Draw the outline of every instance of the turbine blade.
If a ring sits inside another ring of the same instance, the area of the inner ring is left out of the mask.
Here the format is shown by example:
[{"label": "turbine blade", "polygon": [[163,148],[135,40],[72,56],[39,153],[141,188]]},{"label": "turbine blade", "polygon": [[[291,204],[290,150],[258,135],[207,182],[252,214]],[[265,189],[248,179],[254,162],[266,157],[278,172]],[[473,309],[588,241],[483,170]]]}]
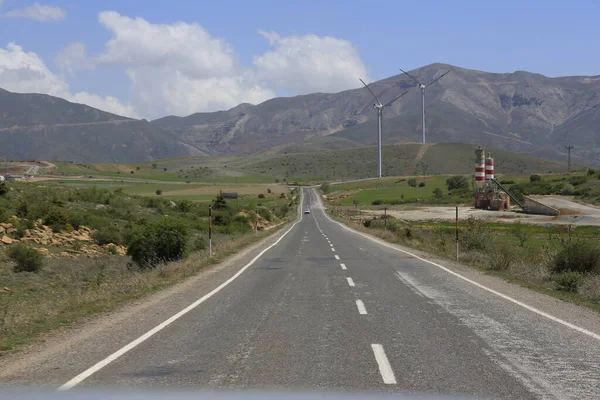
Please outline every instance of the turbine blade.
[{"label": "turbine blade", "polygon": [[391,105],[391,104],[405,95],[410,91],[405,91],[405,92],[395,98],[387,103],[382,107],[385,107]]},{"label": "turbine blade", "polygon": [[359,79],[363,84],[369,91],[375,99],[377,102],[377,104],[381,104],[381,103],[377,97],[373,92],[363,80],[359,78]]},{"label": "turbine blade", "polygon": [[426,85],[426,87],[431,85],[432,84],[436,82],[446,75],[452,71],[450,70],[449,70],[443,74]]},{"label": "turbine blade", "polygon": [[420,81],[419,81],[414,77],[407,72],[403,70],[400,68],[401,71],[408,76],[419,85],[421,85]]}]

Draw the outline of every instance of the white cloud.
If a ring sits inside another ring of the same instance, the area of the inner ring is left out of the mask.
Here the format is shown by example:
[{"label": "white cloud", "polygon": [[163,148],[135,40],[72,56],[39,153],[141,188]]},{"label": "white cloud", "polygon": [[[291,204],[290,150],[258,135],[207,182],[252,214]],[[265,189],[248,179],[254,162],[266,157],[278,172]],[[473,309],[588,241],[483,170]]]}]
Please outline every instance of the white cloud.
[{"label": "white cloud", "polygon": [[18,45],[10,42],[5,49],[0,48],[0,88],[19,93],[43,93],[63,98],[69,101],[86,104],[106,111],[126,116],[137,116],[135,109],[130,105],[123,104],[117,99],[111,96],[103,97],[85,92],[72,94],[67,83],[60,77],[51,72],[37,54],[32,52],[26,52]]},{"label": "white cloud", "polygon": [[58,53],[55,59],[56,64],[62,69],[71,73],[75,70],[82,69],[93,69],[95,64],[93,60],[87,57],[85,45],[80,42],[74,42]]},{"label": "white cloud", "polygon": [[257,69],[259,78],[269,85],[279,89],[288,89],[297,94],[304,94],[318,91],[325,92],[335,92],[360,86],[358,78],[368,79],[365,66],[351,42],[333,37],[321,37],[314,35],[294,36],[282,37],[274,32],[259,31],[269,42],[274,49],[254,58],[254,63]]},{"label": "white cloud", "polygon": [[147,118],[157,118],[168,114],[187,115],[195,112],[228,109],[244,102],[256,104],[276,96],[278,90],[286,93],[303,94],[317,91],[332,92],[358,87],[358,78],[368,79],[366,69],[355,48],[350,42],[336,38],[311,35],[283,37],[274,32],[259,32],[269,40],[272,49],[254,58],[253,66],[248,67],[241,65],[236,53],[228,42],[221,38],[211,36],[202,26],[193,23],[153,24],[141,18],[130,18],[113,11],[99,12],[98,20],[108,31],[111,36],[101,54],[88,57],[84,43],[75,42],[71,44],[58,54],[55,61],[62,70],[71,73],[78,69],[98,68],[108,65],[123,68],[131,81],[129,99],[130,105],[123,105],[116,99],[85,97],[99,108],[98,102],[105,102],[105,108],[114,103],[114,107],[126,107],[129,116],[131,110]]},{"label": "white cloud", "polygon": [[8,11],[2,15],[6,17],[25,18],[40,21],[52,21],[64,20],[67,14],[65,10],[61,9],[60,7],[44,5],[39,3],[36,3],[31,6],[26,7],[22,9]]}]

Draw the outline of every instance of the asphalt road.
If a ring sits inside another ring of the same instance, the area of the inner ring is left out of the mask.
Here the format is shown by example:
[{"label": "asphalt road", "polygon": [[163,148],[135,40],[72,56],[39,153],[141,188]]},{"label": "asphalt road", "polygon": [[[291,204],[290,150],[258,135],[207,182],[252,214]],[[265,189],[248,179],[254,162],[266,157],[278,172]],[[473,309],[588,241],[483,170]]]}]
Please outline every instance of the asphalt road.
[{"label": "asphalt road", "polygon": [[[112,326],[91,334],[8,377],[0,379],[13,384],[41,384],[71,387],[175,388],[278,389],[372,392],[434,393],[491,398],[527,399],[542,398],[600,399],[600,337],[592,319],[598,315],[575,307],[562,314],[579,318],[588,326],[573,325],[521,302],[509,293],[505,297],[432,264],[359,235],[326,218],[313,189],[304,189],[304,207],[311,210],[278,241],[254,250],[236,264],[222,270],[195,286],[183,288],[149,311],[116,321]],[[141,336],[196,300],[210,293],[214,293],[151,335]],[[253,259],[253,263],[225,286],[221,284]],[[548,301],[536,294],[530,304]],[[118,357],[105,358],[119,350]]]}]

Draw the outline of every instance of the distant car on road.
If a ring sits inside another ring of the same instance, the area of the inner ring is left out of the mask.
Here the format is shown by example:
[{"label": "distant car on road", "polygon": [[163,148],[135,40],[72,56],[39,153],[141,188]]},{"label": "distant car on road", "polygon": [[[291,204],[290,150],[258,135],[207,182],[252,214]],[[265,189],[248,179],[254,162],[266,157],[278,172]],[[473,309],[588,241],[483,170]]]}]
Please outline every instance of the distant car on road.
[{"label": "distant car on road", "polygon": [[308,208],[304,210],[304,214],[310,214],[310,210]]}]

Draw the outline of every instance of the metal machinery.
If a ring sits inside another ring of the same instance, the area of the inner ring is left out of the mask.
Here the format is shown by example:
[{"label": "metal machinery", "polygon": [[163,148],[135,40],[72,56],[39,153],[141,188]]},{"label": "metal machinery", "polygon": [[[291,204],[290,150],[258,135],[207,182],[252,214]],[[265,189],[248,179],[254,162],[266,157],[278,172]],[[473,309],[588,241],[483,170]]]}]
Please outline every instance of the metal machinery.
[{"label": "metal machinery", "polygon": [[497,182],[494,175],[494,160],[489,152],[485,158],[485,150],[479,145],[475,150],[475,191],[474,195],[475,199],[475,208],[479,209],[496,210],[508,210],[510,206],[510,197]]}]

